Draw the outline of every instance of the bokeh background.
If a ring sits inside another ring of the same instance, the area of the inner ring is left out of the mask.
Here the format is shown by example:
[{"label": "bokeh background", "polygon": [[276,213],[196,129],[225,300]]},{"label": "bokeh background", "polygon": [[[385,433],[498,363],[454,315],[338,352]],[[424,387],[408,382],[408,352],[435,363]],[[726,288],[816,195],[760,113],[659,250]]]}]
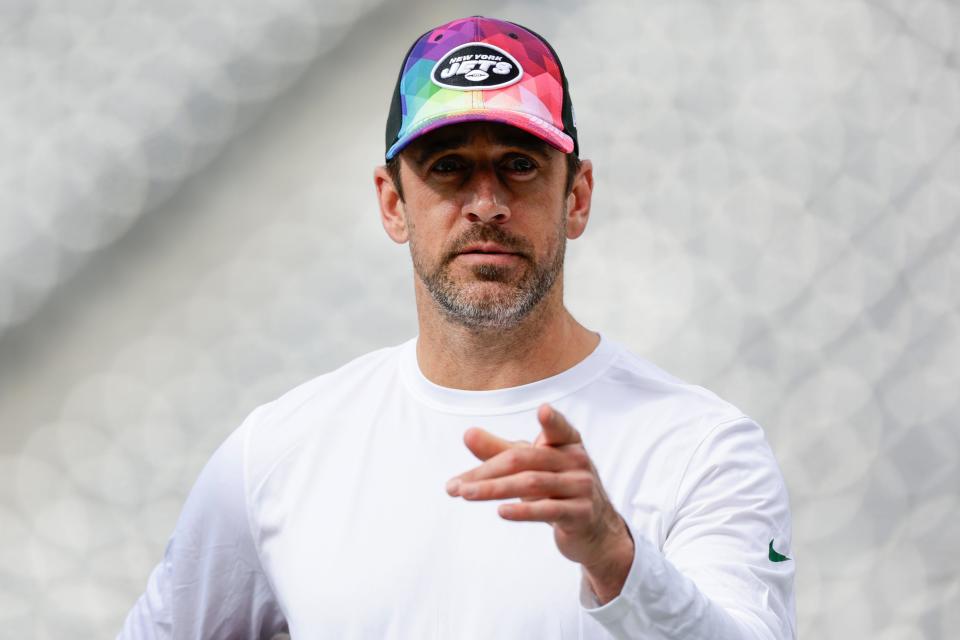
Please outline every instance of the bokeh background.
[{"label": "bokeh background", "polygon": [[669,370],[726,396],[763,424],[789,484],[793,508],[800,636],[821,639],[955,638],[960,624],[960,394],[960,3],[951,0],[661,1],[536,2],[236,0],[4,0],[0,13],[0,638],[112,637],[157,562],[191,483],[210,453],[253,407],[368,350],[403,341],[416,333],[408,253],[388,240],[379,225],[370,172],[383,154],[383,125],[401,57],[416,35],[450,18],[479,13],[512,19],[545,35],[559,51],[571,82],[584,156],[595,160],[598,189],[587,235],[568,247],[567,300],[577,317]]}]

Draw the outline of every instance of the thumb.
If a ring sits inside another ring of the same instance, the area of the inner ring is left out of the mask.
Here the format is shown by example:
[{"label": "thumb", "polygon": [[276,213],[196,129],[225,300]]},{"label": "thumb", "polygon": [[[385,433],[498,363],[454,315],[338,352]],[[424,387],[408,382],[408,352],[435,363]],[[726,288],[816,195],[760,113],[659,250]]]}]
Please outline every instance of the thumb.
[{"label": "thumb", "polygon": [[580,434],[567,420],[561,413],[548,404],[544,404],[539,407],[537,415],[542,429],[536,440],[534,445],[559,446],[581,442]]}]

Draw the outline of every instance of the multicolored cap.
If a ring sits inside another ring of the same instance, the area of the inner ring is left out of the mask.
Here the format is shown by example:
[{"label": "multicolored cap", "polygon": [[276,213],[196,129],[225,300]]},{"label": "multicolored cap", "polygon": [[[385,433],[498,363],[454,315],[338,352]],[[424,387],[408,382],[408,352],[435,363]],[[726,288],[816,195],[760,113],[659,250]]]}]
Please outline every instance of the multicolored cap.
[{"label": "multicolored cap", "polygon": [[539,137],[564,153],[578,153],[577,135],[566,78],[558,57],[550,45],[539,35],[517,24],[495,19],[475,16],[452,21],[427,32],[416,41],[406,55],[394,92],[386,127],[386,159],[390,160],[414,139],[437,128],[456,123],[474,121],[491,121],[512,125]]}]

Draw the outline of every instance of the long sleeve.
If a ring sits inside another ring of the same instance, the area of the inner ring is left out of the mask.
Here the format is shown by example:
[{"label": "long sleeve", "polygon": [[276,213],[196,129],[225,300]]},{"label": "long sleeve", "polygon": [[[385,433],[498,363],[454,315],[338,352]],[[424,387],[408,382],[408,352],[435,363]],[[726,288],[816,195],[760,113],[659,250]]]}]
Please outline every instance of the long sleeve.
[{"label": "long sleeve", "polygon": [[125,640],[184,639],[268,638],[286,629],[286,624],[267,577],[262,569],[248,519],[244,474],[244,437],[246,430],[265,407],[260,407],[221,445],[204,468],[190,493],[165,551],[164,557],[151,574],[145,591],[128,614],[118,638]]},{"label": "long sleeve", "polygon": [[580,603],[587,615],[615,638],[742,640],[788,640],[796,637],[794,587],[795,562],[791,548],[791,522],[787,490],[780,470],[759,426],[747,417],[719,424],[707,434],[691,457],[679,484],[675,509],[662,549],[638,533],[628,516],[626,520],[635,541],[634,560],[621,593],[613,600],[600,607],[585,579],[581,581]]}]

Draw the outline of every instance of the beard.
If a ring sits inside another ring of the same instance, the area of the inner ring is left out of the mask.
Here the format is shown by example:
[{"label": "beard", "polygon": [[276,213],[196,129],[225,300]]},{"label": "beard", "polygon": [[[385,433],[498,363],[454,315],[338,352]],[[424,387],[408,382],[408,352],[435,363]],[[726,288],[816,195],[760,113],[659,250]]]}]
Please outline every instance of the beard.
[{"label": "beard", "polygon": [[[410,249],[415,272],[439,308],[448,319],[470,329],[507,329],[515,327],[535,309],[550,291],[562,271],[565,249],[566,212],[564,207],[557,233],[557,241],[553,252],[540,261],[533,253],[532,248],[526,240],[510,234],[498,227],[485,224],[472,227],[452,244],[435,266],[428,265],[423,260],[415,240],[415,232],[411,228]],[[526,267],[518,280],[511,282],[511,274],[519,267],[507,267],[490,264],[473,265],[469,269],[473,276],[473,282],[458,281],[452,274],[452,263],[466,246],[478,242],[493,242],[518,255]],[[495,286],[485,285],[492,282]]]}]

